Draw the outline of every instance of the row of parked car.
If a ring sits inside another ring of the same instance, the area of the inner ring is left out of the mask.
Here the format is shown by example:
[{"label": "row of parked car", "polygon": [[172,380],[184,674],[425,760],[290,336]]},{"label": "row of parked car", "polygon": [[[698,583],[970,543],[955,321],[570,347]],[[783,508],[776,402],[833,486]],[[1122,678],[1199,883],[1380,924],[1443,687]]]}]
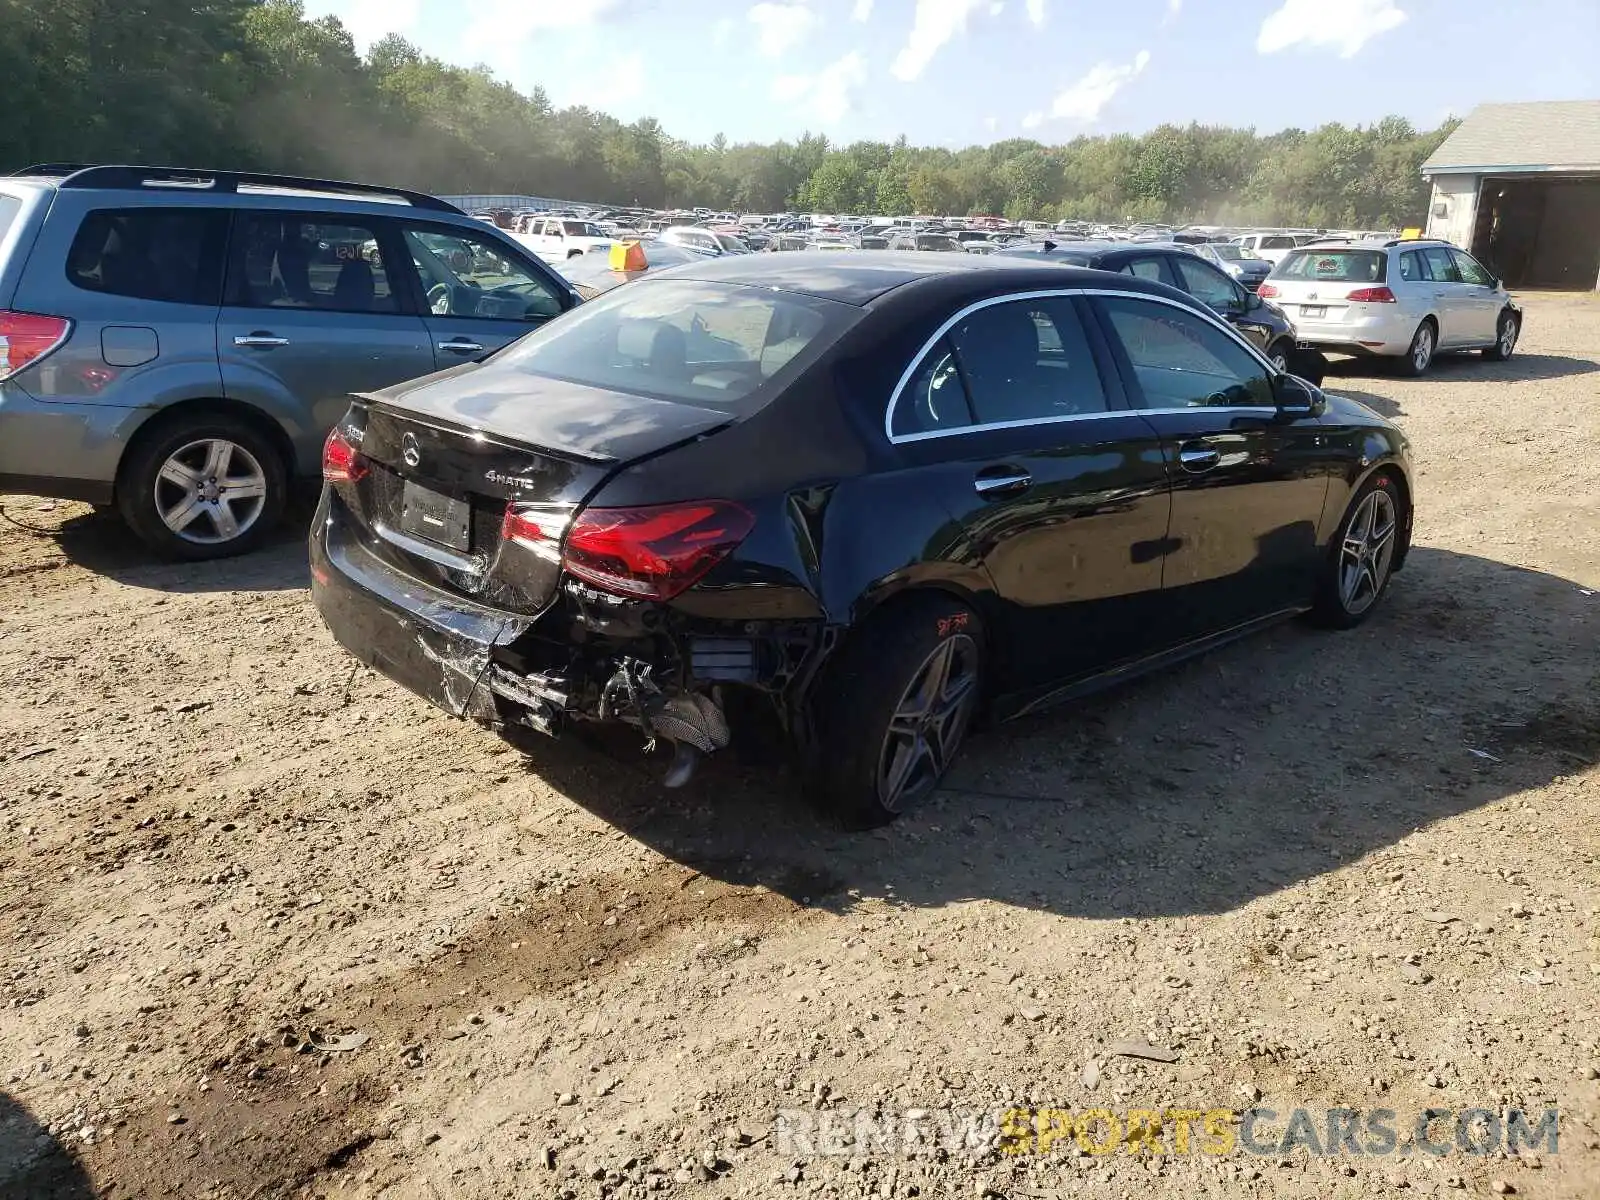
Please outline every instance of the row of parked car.
[{"label": "row of parked car", "polygon": [[[274,525],[292,479],[317,474],[323,438],[352,395],[488,356],[535,327],[641,274],[732,252],[694,241],[708,231],[689,226],[640,245],[644,262],[612,263],[616,242],[575,218],[539,218],[506,232],[428,196],[391,189],[271,176],[98,167],[78,170],[43,166],[0,181],[0,488],[114,504],[140,538],[167,555],[200,559],[247,550]],[[1261,283],[1224,244],[1132,243],[1045,240],[997,248],[988,259],[1085,266],[1146,279],[1191,295],[1228,321],[1278,368],[1321,379],[1312,350],[1392,356],[1419,373],[1437,352],[1475,348],[1503,358],[1515,347],[1522,315],[1490,273],[1463,251],[1439,243],[1391,242],[1298,247]],[[931,234],[907,233],[892,248],[912,248]]]},{"label": "row of parked car", "polygon": [[[755,721],[782,730],[807,782],[852,825],[881,824],[938,787],[978,715],[1016,716],[1153,669],[1296,613],[1340,629],[1365,620],[1406,558],[1412,522],[1411,459],[1401,430],[1358,403],[1323,392],[1296,358],[1319,345],[1346,350],[1427,347],[1510,354],[1521,314],[1468,255],[1436,242],[1341,243],[1296,249],[1255,293],[1181,245],[1041,241],[988,254],[711,254],[659,240],[688,261],[656,279],[589,288],[562,275],[521,239],[552,230],[503,231],[423,194],[280,176],[45,164],[0,181],[0,488],[111,503],[149,545],[176,558],[214,558],[250,548],[276,523],[293,475],[323,481],[309,540],[312,599],[336,639],[360,659],[446,711],[507,733],[557,734],[579,722],[621,722],[673,750],[665,782],[675,787]],[[654,270],[641,243],[557,258],[635,279]],[[1452,283],[1493,296],[1498,316],[1473,318],[1448,295]]]}]

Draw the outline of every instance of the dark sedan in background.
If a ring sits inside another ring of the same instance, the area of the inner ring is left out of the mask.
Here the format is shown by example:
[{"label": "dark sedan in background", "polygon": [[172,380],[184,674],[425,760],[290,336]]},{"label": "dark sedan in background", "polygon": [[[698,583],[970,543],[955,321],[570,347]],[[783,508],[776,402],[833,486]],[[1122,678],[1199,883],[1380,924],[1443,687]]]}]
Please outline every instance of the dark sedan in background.
[{"label": "dark sedan in background", "polygon": [[1012,717],[1173,662],[1300,612],[1339,628],[1367,618],[1406,557],[1412,521],[1409,452],[1400,430],[1371,411],[1282,372],[1203,303],[1158,281],[995,256],[818,254],[708,258],[614,289],[481,362],[357,399],[326,442],[323,492],[310,543],[314,601],[336,638],[356,655],[445,710],[495,727],[557,733],[577,721],[623,722],[675,748],[667,782],[677,785],[761,713],[782,726],[809,781],[852,826],[882,823],[938,786],[979,712]]},{"label": "dark sedan in background", "polygon": [[1199,247],[1167,244],[1131,243],[1057,242],[1048,240],[996,251],[998,255],[1047,260],[1064,264],[1119,272],[1164,283],[1197,298],[1231,323],[1263,351],[1280,371],[1289,371],[1320,385],[1326,364],[1316,352],[1296,352],[1295,330],[1284,314],[1195,252]]}]

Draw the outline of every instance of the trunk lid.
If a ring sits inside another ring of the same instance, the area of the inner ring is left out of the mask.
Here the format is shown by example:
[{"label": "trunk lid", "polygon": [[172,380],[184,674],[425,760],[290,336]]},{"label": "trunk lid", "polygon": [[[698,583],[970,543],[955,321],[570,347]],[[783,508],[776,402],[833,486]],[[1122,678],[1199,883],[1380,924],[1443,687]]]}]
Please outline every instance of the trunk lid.
[{"label": "trunk lid", "polygon": [[504,543],[500,534],[507,506],[514,502],[539,507],[556,527],[566,522],[608,477],[628,464],[712,432],[730,422],[727,413],[471,364],[443,374],[356,399],[341,429],[357,443],[369,470],[344,496],[375,551],[414,577],[492,605],[530,614],[541,612],[555,596],[562,570],[559,559],[518,542]]},{"label": "trunk lid", "polygon": [[1295,324],[1341,324],[1365,318],[1376,304],[1347,299],[1352,293],[1386,285],[1386,261],[1383,252],[1364,247],[1299,248],[1274,270],[1268,281],[1277,292],[1271,298]]}]

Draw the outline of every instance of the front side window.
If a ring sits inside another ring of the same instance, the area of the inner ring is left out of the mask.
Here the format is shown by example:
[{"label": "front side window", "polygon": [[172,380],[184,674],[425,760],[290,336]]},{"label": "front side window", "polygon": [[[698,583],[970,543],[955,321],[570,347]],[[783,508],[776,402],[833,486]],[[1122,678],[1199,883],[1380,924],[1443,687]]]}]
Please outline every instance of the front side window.
[{"label": "front side window", "polygon": [[792,366],[815,357],[860,315],[852,306],[786,292],[698,281],[644,278],[575,308],[566,318],[537,330],[494,359],[494,366],[605,389],[703,405],[744,415],[761,407],[753,393]]},{"label": "front side window", "polygon": [[1432,280],[1436,282],[1461,282],[1462,278],[1450,251],[1444,247],[1427,248],[1422,252],[1427,263]]},{"label": "front side window", "polygon": [[1138,384],[1134,401],[1145,409],[1176,409],[1202,407],[1273,407],[1275,403],[1267,368],[1234,339],[1200,315],[1168,304],[1129,297],[1097,297],[1131,364]]},{"label": "front side window", "polygon": [[1452,251],[1452,256],[1463,282],[1474,286],[1493,287],[1493,281],[1491,276],[1476,259],[1461,251]]},{"label": "front side window", "polygon": [[1185,290],[1215,311],[1224,312],[1237,311],[1242,303],[1240,288],[1220,272],[1203,262],[1176,255],[1172,261],[1176,267]]},{"label": "front side window", "polygon": [[243,274],[230,288],[235,303],[245,307],[307,309],[344,312],[391,313],[399,311],[388,267],[382,261],[377,234],[372,226],[344,221],[332,222],[296,214],[252,211],[242,214]]},{"label": "front side window", "polygon": [[154,301],[212,306],[219,305],[222,281],[222,250],[227,228],[227,212],[220,210],[189,207],[92,211],[84,218],[67,256],[67,279],[76,287],[90,291]]},{"label": "front side window", "polygon": [[422,285],[429,309],[435,316],[514,321],[541,321],[560,314],[562,306],[553,283],[511,253],[500,241],[450,226],[405,226],[403,236]]}]

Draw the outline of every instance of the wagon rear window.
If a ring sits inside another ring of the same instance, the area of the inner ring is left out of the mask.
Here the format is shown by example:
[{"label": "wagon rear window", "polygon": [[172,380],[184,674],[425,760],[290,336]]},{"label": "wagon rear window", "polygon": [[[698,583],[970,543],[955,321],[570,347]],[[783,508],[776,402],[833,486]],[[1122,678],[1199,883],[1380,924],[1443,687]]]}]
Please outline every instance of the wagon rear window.
[{"label": "wagon rear window", "polygon": [[1336,282],[1382,283],[1386,277],[1386,255],[1380,251],[1368,250],[1299,250],[1287,255],[1274,273],[1274,277]]}]

